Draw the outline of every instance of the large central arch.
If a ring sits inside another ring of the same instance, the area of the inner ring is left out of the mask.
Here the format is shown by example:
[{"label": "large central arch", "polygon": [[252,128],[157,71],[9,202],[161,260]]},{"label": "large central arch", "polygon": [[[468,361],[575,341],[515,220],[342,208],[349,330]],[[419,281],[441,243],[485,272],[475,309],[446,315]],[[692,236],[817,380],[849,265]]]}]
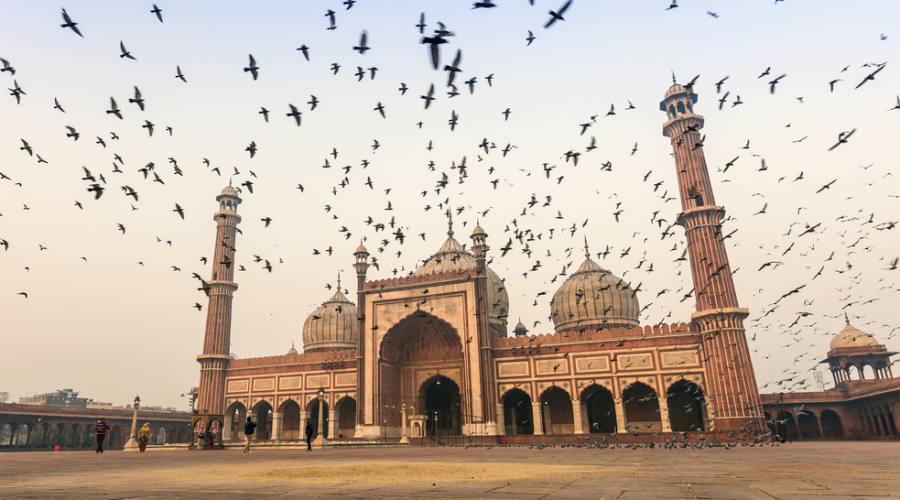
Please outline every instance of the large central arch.
[{"label": "large central arch", "polygon": [[[421,311],[415,311],[390,328],[381,341],[379,349],[379,391],[376,410],[379,425],[383,426],[387,435],[399,435],[401,410],[405,406],[408,415],[427,415],[429,400],[433,410],[450,411],[449,401],[441,402],[424,396],[454,398],[453,402],[459,415],[453,418],[449,412],[438,427],[441,434],[460,433],[463,423],[462,419],[466,381],[463,366],[463,344],[455,328],[437,316]],[[456,388],[455,396],[449,393],[441,396],[436,381],[441,380],[441,386],[446,387],[451,385]],[[434,387],[425,382],[435,383]],[[441,375],[439,380],[434,375]]]}]

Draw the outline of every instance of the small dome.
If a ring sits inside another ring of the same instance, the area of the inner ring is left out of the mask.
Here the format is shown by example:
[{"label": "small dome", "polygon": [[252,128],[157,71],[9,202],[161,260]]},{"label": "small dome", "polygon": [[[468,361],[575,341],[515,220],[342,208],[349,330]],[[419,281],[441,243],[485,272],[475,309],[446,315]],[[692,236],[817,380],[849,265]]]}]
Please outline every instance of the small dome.
[{"label": "small dome", "polygon": [[354,253],[359,254],[363,253],[368,254],[368,251],[362,242],[361,241],[359,245],[356,249]]},{"label": "small dome", "polygon": [[298,352],[295,348],[294,344],[292,343],[291,347],[287,353],[285,354],[290,355],[297,355],[298,353]]},{"label": "small dome", "polygon": [[477,224],[473,231],[472,236],[486,236],[486,232],[484,230],[481,226]]},{"label": "small dome", "polygon": [[522,336],[527,335],[528,331],[527,327],[522,323],[521,319],[520,319],[513,329],[515,336]]},{"label": "small dome", "polygon": [[230,185],[228,185],[223,188],[220,194],[222,196],[227,196],[238,197],[238,193],[237,189]]},{"label": "small dome", "polygon": [[356,306],[338,289],[333,296],[316,309],[306,318],[302,330],[304,352],[308,352],[335,349],[356,348],[358,336],[358,314]]},{"label": "small dome", "polygon": [[639,303],[635,293],[627,283],[596,264],[590,257],[586,257],[579,269],[566,280],[555,293],[551,302],[551,317],[557,332],[565,330],[588,328],[632,327],[639,325]]},{"label": "small dome", "polygon": [[855,327],[848,322],[841,332],[831,340],[830,347],[832,351],[844,348],[873,347],[880,346],[879,342],[871,335],[860,330]]},{"label": "small dome", "polygon": [[665,94],[665,98],[678,94],[685,93],[687,89],[680,84],[675,83],[669,87]]},{"label": "small dome", "polygon": [[[451,234],[435,254],[428,258],[412,275],[419,276],[455,271],[474,271],[476,266],[475,257],[464,248]],[[488,290],[487,298],[491,308],[489,320],[492,324],[505,332],[509,307],[509,300],[504,281],[488,266],[486,270]]]}]

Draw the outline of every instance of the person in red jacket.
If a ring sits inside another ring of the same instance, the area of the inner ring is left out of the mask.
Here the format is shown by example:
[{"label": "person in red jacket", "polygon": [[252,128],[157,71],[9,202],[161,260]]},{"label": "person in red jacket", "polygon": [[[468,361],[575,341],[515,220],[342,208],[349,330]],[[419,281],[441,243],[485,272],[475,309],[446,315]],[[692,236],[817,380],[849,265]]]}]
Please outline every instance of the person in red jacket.
[{"label": "person in red jacket", "polygon": [[105,420],[101,418],[98,421],[95,427],[96,441],[97,444],[96,449],[96,453],[103,453],[103,442],[109,430],[109,426],[106,424]]}]

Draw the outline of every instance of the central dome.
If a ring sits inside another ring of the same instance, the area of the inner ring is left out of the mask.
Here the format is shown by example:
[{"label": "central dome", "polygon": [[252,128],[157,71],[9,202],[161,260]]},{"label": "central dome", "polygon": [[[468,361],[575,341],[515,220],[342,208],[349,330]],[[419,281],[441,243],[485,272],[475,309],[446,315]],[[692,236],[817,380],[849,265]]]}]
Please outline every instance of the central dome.
[{"label": "central dome", "polygon": [[341,292],[338,280],[338,288],[334,295],[317,308],[306,318],[302,330],[303,346],[304,352],[310,352],[339,349],[353,348],[357,347],[358,331],[359,329],[357,307]]},{"label": "central dome", "polygon": [[634,292],[627,283],[601,267],[586,254],[586,259],[574,274],[567,278],[554,295],[551,301],[551,318],[557,331],[591,328],[600,328],[631,327],[639,325],[639,303]]},{"label": "central dome", "polygon": [[[476,266],[475,256],[470,253],[455,239],[451,230],[447,239],[435,254],[425,260],[423,264],[413,272],[413,276],[423,276],[447,272],[474,271]],[[487,278],[487,298],[490,305],[490,314],[489,319],[492,326],[496,328],[505,335],[509,305],[508,294],[502,279],[488,266],[486,270]]]}]

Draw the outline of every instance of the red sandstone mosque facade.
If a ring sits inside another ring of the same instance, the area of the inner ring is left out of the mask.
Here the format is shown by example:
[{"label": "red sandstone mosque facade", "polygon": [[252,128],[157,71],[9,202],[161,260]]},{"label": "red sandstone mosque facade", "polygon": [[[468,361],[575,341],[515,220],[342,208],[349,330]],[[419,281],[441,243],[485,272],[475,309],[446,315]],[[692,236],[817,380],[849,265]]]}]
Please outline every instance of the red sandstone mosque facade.
[{"label": "red sandstone mosque facade", "polygon": [[705,119],[692,111],[698,97],[690,89],[676,84],[669,88],[659,108],[668,115],[662,131],[673,147],[682,210],[676,222],[684,228],[697,308],[688,322],[640,326],[638,295],[628,284],[597,264],[586,250],[584,261],[557,290],[550,304],[555,333],[529,336],[521,323],[507,336],[508,298],[502,279],[488,267],[488,235],[479,225],[471,235],[471,252],[453,236],[452,225],[442,246],[408,277],[367,280],[369,252],[361,243],[354,254],[357,296],[352,302],[341,288],[308,316],[303,326],[303,351],[246,360],[229,355],[235,250],[240,192],[228,185],[218,197],[217,229],[203,349],[200,356],[201,374],[194,424],[195,434],[212,429],[220,442],[237,440],[248,414],[258,422],[257,440],[280,442],[300,439],[307,419],[326,439],[392,441],[429,436],[479,436],[489,440],[521,435],[631,434],[703,431],[741,439],[766,432],[763,403],[758,391],[743,324],[749,312],[739,304],[721,230],[724,208],[716,204],[699,134]]}]

